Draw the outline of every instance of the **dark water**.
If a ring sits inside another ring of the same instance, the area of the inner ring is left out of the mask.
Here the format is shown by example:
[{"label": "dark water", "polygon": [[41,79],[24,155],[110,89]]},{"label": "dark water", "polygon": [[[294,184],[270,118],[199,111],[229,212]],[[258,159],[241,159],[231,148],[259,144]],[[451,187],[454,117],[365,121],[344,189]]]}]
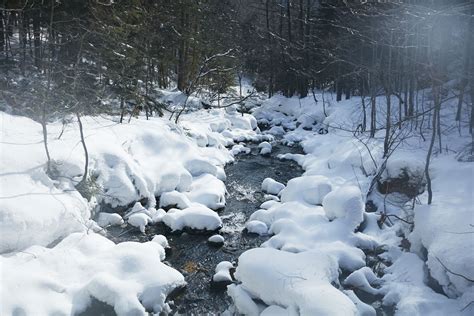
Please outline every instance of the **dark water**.
[{"label": "dark water", "polygon": [[171,299],[173,312],[189,315],[217,314],[226,310],[231,302],[224,289],[219,290],[211,289],[210,281],[214,273],[215,266],[222,261],[228,261],[235,262],[239,255],[246,250],[259,246],[266,238],[251,234],[247,234],[244,230],[245,223],[250,215],[259,208],[260,204],[264,202],[264,195],[261,191],[261,183],[267,176],[284,183],[290,179],[301,175],[302,170],[295,162],[287,160],[280,160],[276,158],[278,154],[289,153],[301,153],[301,149],[297,147],[288,147],[276,144],[270,157],[259,156],[257,147],[251,144],[252,150],[250,154],[237,156],[235,163],[227,165],[225,169],[227,176],[226,186],[228,191],[226,208],[218,213],[223,221],[223,227],[219,233],[226,239],[223,247],[215,247],[207,242],[208,236],[184,233],[180,234],[171,234],[163,225],[148,226],[146,235],[130,227],[109,229],[109,238],[116,242],[131,241],[137,241],[142,242],[150,240],[157,234],[162,234],[166,235],[172,250],[165,260],[184,275],[188,284],[186,288]]}]

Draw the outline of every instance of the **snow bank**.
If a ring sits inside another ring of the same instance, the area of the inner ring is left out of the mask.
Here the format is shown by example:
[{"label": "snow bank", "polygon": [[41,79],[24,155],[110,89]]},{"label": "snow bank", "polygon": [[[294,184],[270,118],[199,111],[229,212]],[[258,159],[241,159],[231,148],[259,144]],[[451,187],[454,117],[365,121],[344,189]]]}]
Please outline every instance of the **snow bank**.
[{"label": "snow bank", "polygon": [[76,233],[68,236],[53,248],[34,246],[8,257],[1,257],[2,275],[2,303],[0,307],[2,315],[24,314],[29,315],[76,314],[85,310],[94,298],[112,306],[118,315],[147,315],[146,309],[158,313],[166,308],[165,299],[172,290],[185,285],[184,277],[176,270],[160,262],[160,256],[164,257],[164,249],[155,242],[138,243],[132,242],[116,244],[97,234],[88,234]]}]

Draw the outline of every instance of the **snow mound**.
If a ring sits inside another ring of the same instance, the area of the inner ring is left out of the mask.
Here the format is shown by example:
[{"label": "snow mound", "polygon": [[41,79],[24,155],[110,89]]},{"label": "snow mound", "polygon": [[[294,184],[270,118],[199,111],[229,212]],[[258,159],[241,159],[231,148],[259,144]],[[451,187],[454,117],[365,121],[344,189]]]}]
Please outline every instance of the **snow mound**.
[{"label": "snow mound", "polygon": [[215,282],[232,282],[232,278],[230,273],[230,269],[233,269],[234,267],[232,263],[228,261],[222,261],[217,265],[215,269],[215,273],[212,279]]},{"label": "snow mound", "polygon": [[67,315],[80,313],[86,309],[94,298],[113,306],[117,315],[147,315],[147,310],[159,313],[168,307],[165,301],[168,294],[174,289],[185,285],[184,277],[176,270],[160,262],[160,255],[164,255],[164,249],[155,242],[138,243],[132,242],[116,244],[97,234],[88,234],[76,233],[68,236],[52,249],[36,246],[28,248],[26,252],[0,258],[2,269],[2,291],[8,291],[8,296],[5,292],[1,293],[2,301],[0,309],[2,315],[22,314],[27,315]]},{"label": "snow mound", "polygon": [[258,148],[261,149],[260,152],[261,155],[269,155],[272,151],[272,146],[269,142],[265,141],[258,145]]},{"label": "snow mound", "polygon": [[261,299],[266,305],[278,305],[285,308],[294,305],[301,315],[354,315],[357,311],[356,307],[348,297],[331,285],[331,282],[337,282],[338,274],[338,263],[330,257],[317,251],[311,251],[295,254],[268,248],[257,248],[244,252],[238,259],[239,264],[235,273],[236,278],[242,284],[228,287],[228,293],[233,298],[239,313],[257,312],[252,298]]},{"label": "snow mound", "polygon": [[169,210],[162,220],[164,224],[171,228],[173,231],[182,230],[185,228],[190,228],[192,229],[214,231],[222,227],[222,222],[220,218],[217,213],[210,209],[202,205],[194,205],[190,207],[182,210],[174,209]]},{"label": "snow mound", "polygon": [[246,228],[249,233],[254,233],[260,235],[265,235],[268,233],[268,229],[267,225],[263,222],[256,220],[252,220],[246,223]]},{"label": "snow mound", "polygon": [[160,196],[160,200],[159,204],[161,208],[177,207],[178,208],[183,209],[188,207],[192,204],[191,203],[185,194],[177,191],[173,191],[169,192],[165,192]]},{"label": "snow mound", "polygon": [[362,194],[359,188],[354,186],[343,186],[327,194],[323,201],[323,207],[326,215],[330,220],[339,219],[344,219],[351,227],[355,228],[363,221],[364,205],[362,198]]},{"label": "snow mound", "polygon": [[192,202],[202,204],[214,210],[217,210],[225,207],[225,199],[226,189],[225,185],[223,181],[210,174],[204,174],[194,178],[191,187],[191,191],[185,193],[186,197]]},{"label": "snow mound", "polygon": [[115,213],[105,213],[101,212],[103,213],[99,213],[97,220],[98,225],[105,228],[105,227],[112,226],[120,225],[124,224],[124,220],[123,219],[119,214]]},{"label": "snow mound", "polygon": [[284,202],[295,201],[299,201],[314,205],[322,204],[323,198],[333,189],[327,177],[321,176],[304,176],[291,179],[287,184],[287,187],[281,191],[281,201]]},{"label": "snow mound", "polygon": [[212,244],[223,245],[225,241],[223,236],[217,234],[208,238],[208,242]]},{"label": "snow mound", "polygon": [[262,183],[262,185],[261,187],[264,192],[274,195],[278,195],[285,187],[285,185],[279,182],[278,182],[271,178],[265,178]]},{"label": "snow mound", "polygon": [[130,216],[127,221],[129,225],[139,228],[142,233],[145,233],[145,229],[148,224],[152,223],[152,219],[147,214],[143,213],[135,213],[131,215]]}]

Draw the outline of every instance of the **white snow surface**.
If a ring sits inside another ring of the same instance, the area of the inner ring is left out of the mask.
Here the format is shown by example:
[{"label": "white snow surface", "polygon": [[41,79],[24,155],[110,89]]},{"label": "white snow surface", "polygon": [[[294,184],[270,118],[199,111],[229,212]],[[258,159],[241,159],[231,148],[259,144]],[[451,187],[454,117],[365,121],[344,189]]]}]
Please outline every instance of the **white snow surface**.
[{"label": "white snow surface", "polygon": [[274,195],[278,195],[285,187],[285,185],[271,178],[265,178],[262,183],[262,185],[261,187],[264,192]]},{"label": "white snow surface", "polygon": [[215,211],[212,210],[203,205],[196,204],[188,208],[182,210],[176,209],[171,209],[164,215],[162,219],[163,223],[170,227],[174,231],[179,230],[183,230],[185,227],[188,228],[200,230],[207,230],[211,231],[216,230],[222,227],[222,221]]},{"label": "white snow surface", "polygon": [[140,243],[128,242],[116,244],[102,236],[97,234],[74,233],[65,238],[52,249],[34,245],[24,251],[0,258],[2,273],[2,284],[0,296],[2,300],[0,307],[1,315],[68,315],[78,313],[85,310],[93,298],[113,306],[117,315],[147,315],[146,309],[159,313],[166,307],[165,298],[174,288],[186,285],[183,276],[176,270],[160,262],[160,257],[164,259],[164,248],[157,243],[153,242]]},{"label": "white snow surface", "polygon": [[[325,96],[326,112],[325,116],[321,104],[322,95],[316,94],[319,101],[316,105],[312,96],[303,99],[274,96],[252,110],[259,123],[269,124],[270,133],[281,136],[288,145],[300,142],[306,154],[283,154],[278,158],[295,160],[305,171],[303,176],[290,180],[279,194],[281,201],[274,200],[263,203],[260,209],[251,215],[247,224],[251,226],[256,222],[266,226],[271,237],[262,247],[245,252],[239,257],[236,275],[241,284],[228,286],[228,292],[238,312],[250,315],[290,315],[294,314],[323,315],[375,315],[375,308],[361,301],[354,291],[337,289],[331,285],[332,279],[336,284],[341,268],[348,274],[343,285],[383,296],[382,305],[393,306],[396,315],[472,315],[474,311],[474,285],[472,281],[474,277],[474,241],[472,233],[474,178],[472,163],[459,163],[452,152],[460,151],[471,141],[467,129],[463,126],[462,135],[455,133],[443,135],[443,142],[450,150],[434,156],[430,168],[433,181],[434,203],[426,206],[426,192],[419,197],[421,205],[417,203],[414,210],[387,202],[385,206],[382,195],[377,213],[365,213],[365,200],[372,178],[383,164],[383,130],[378,131],[373,139],[359,134],[357,140],[352,132],[360,121],[360,97],[336,103],[330,94]],[[407,174],[413,179],[423,179],[427,143],[415,136],[403,142],[387,162],[381,180]],[[386,250],[379,256],[393,265],[381,269],[384,274],[380,279],[366,264],[366,259],[362,249],[372,250],[381,246]],[[392,225],[377,225],[383,211],[414,222],[413,233],[408,224],[391,217]],[[444,105],[442,117],[451,119],[446,124],[453,123],[457,100],[453,99],[449,105]],[[428,285],[428,273],[441,285],[444,294],[437,293]],[[377,99],[378,118],[384,115],[385,97]],[[400,233],[407,236],[411,244],[410,250],[402,250]],[[262,301],[268,306],[262,306],[257,299]],[[435,143],[435,153],[440,150]],[[395,108],[394,121],[398,115]]]}]

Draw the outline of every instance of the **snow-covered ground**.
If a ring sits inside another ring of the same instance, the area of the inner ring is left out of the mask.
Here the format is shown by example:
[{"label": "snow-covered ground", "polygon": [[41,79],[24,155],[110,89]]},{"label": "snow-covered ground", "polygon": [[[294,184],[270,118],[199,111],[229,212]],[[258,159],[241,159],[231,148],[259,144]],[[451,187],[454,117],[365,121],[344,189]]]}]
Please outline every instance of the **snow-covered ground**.
[{"label": "snow-covered ground", "polygon": [[[46,162],[41,125],[31,119],[0,112],[1,128],[0,227],[1,315],[26,314],[30,315],[71,314],[84,310],[94,298],[112,305],[119,315],[145,314],[145,310],[159,312],[168,309],[164,299],[172,290],[185,284],[183,276],[177,271],[161,263],[165,255],[162,246],[152,242],[143,244],[131,242],[117,245],[102,236],[103,230],[93,219],[103,226],[129,224],[144,232],[148,225],[161,221],[174,230],[189,228],[216,230],[221,226],[221,219],[212,209],[225,207],[224,165],[233,161],[233,153],[225,147],[247,140],[259,142],[272,138],[260,134],[253,116],[240,114],[229,109],[192,112],[182,116],[178,125],[163,118],[132,119],[130,123],[118,124],[115,117],[82,117],[89,156],[89,184],[93,197],[88,203],[74,187],[82,178],[85,158],[77,125],[73,122],[63,127],[61,122],[48,123],[48,145],[53,161],[53,178],[46,174]],[[125,214],[96,215],[100,205],[128,210]],[[156,201],[160,195],[166,196],[167,204],[177,208],[166,213]]]},{"label": "snow-covered ground", "polygon": [[[251,216],[247,226],[250,231],[272,235],[261,247],[241,254],[235,276],[239,283],[229,287],[228,293],[234,300],[233,310],[249,315],[376,315],[375,307],[362,302],[353,290],[380,297],[384,306],[394,306],[397,315],[472,315],[474,311],[474,212],[473,164],[457,161],[455,152],[460,152],[471,140],[466,130],[462,130],[464,137],[454,133],[443,135],[443,143],[451,150],[436,154],[430,168],[433,179],[434,203],[426,206],[426,193],[420,195],[413,210],[399,194],[393,193],[384,197],[374,189],[370,197],[379,210],[369,213],[364,210],[372,179],[381,166],[387,164],[381,177],[382,181],[405,174],[422,182],[428,142],[423,142],[419,135],[404,138],[395,152],[385,163],[382,157],[384,130],[378,131],[373,139],[355,132],[361,114],[360,97],[336,103],[327,93],[323,111],[321,94],[316,105],[312,96],[303,99],[274,96],[252,111],[259,123],[270,126],[269,132],[281,136],[289,144],[300,142],[306,155],[282,155],[281,159],[294,159],[305,169],[304,176],[290,180],[284,189],[278,192],[281,201],[266,202]],[[452,121],[456,107],[454,102],[444,105],[443,118]],[[377,98],[379,117],[383,117],[385,98]],[[389,215],[380,226],[381,213]],[[263,188],[269,187],[269,179],[263,183]],[[373,253],[379,253],[374,264]],[[348,275],[340,284],[341,275]],[[396,218],[406,219],[406,223]]]},{"label": "snow-covered ground", "polygon": [[[432,162],[434,203],[426,206],[426,193],[420,195],[412,210],[406,199],[394,193],[384,196],[373,189],[369,198],[378,209],[370,214],[366,210],[367,196],[373,176],[385,165],[381,178],[384,182],[406,173],[413,179],[422,178],[427,144],[418,137],[405,138],[387,162],[383,160],[383,129],[372,138],[354,132],[360,119],[360,98],[335,103],[327,93],[323,110],[321,94],[316,105],[312,96],[301,99],[276,96],[253,108],[253,115],[243,115],[231,110],[201,110],[184,113],[178,125],[164,118],[132,119],[130,123],[119,124],[113,117],[82,117],[89,154],[89,181],[93,199],[87,202],[75,189],[83,174],[84,155],[77,125],[54,122],[48,125],[49,147],[53,161],[54,180],[45,173],[46,162],[41,125],[27,118],[0,112],[0,159],[2,167],[0,177],[0,269],[1,273],[0,314],[73,314],[85,310],[93,298],[111,305],[119,315],[157,313],[170,310],[164,299],[172,290],[185,284],[183,275],[161,262],[165,259],[166,238],[161,235],[146,243],[127,242],[116,245],[102,235],[107,226],[129,224],[144,232],[151,225],[162,222],[173,230],[194,229],[215,231],[223,223],[215,211],[225,206],[225,164],[233,161],[235,155],[249,153],[246,141],[259,143],[263,154],[271,154],[273,135],[290,144],[301,143],[305,155],[284,154],[280,159],[294,159],[306,173],[283,184],[267,178],[261,186],[268,200],[250,218],[246,226],[248,232],[269,236],[264,245],[241,254],[234,276],[230,276],[231,262],[216,267],[216,279],[228,281],[238,280],[227,288],[234,305],[228,310],[250,315],[375,315],[375,307],[362,302],[361,292],[374,296],[388,307],[394,306],[397,315],[472,315],[474,310],[473,168],[471,163],[457,161],[455,153],[472,139],[454,133],[443,135],[443,142],[449,149],[435,155]],[[123,210],[120,214],[96,214],[104,204],[110,209]],[[455,106],[444,106],[443,118],[452,117]],[[258,131],[257,122],[269,126],[268,135]],[[163,96],[173,102],[181,95],[169,92]],[[199,107],[199,99],[192,98],[190,107]],[[384,98],[377,101],[383,116]]]}]

